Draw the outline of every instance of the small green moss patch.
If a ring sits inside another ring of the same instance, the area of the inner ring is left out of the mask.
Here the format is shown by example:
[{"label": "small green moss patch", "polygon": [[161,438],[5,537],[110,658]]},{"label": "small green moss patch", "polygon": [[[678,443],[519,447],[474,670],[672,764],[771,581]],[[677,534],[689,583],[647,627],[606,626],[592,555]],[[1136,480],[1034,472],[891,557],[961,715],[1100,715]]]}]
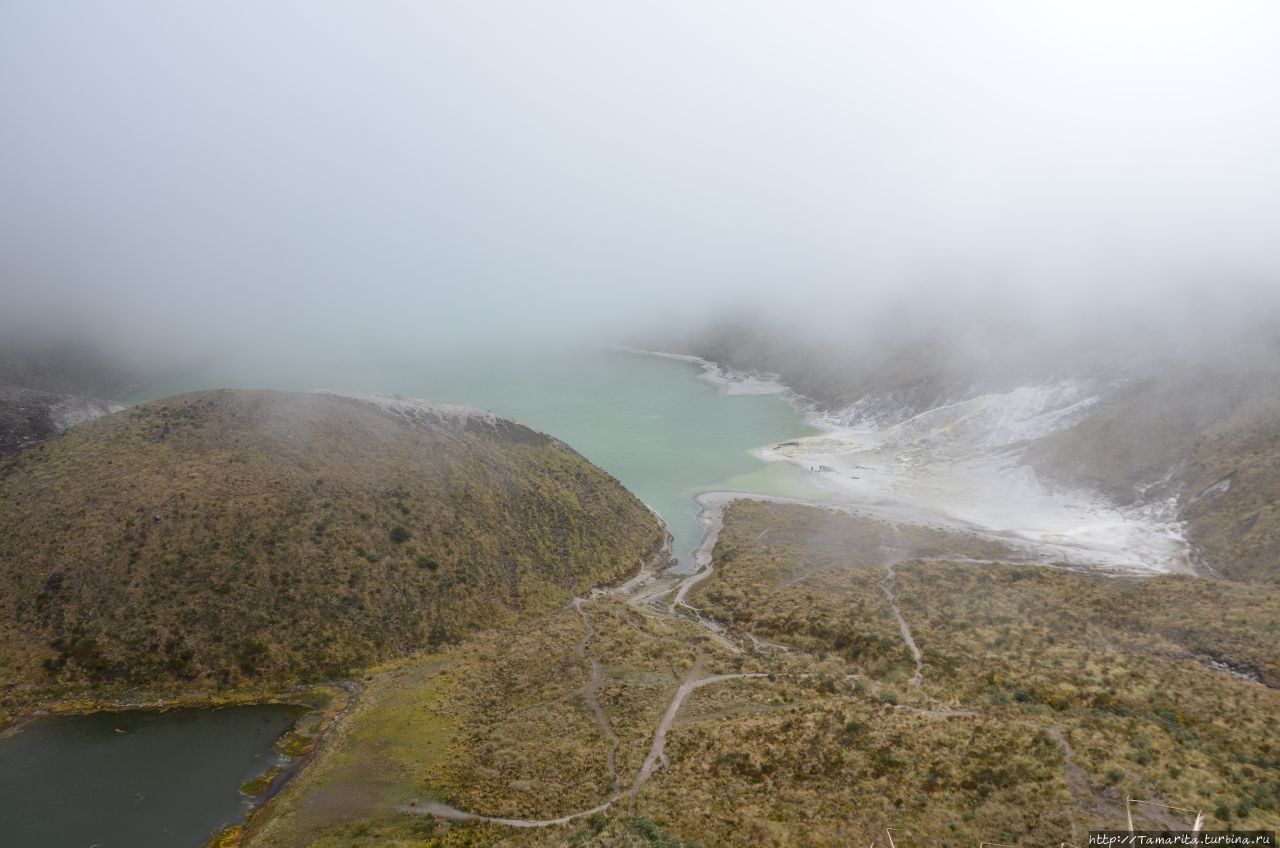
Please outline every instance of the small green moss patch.
[{"label": "small green moss patch", "polygon": [[266,773],[243,783],[240,788],[241,794],[252,797],[257,797],[267,792],[273,785],[281,770],[277,767],[273,767],[268,769]]}]

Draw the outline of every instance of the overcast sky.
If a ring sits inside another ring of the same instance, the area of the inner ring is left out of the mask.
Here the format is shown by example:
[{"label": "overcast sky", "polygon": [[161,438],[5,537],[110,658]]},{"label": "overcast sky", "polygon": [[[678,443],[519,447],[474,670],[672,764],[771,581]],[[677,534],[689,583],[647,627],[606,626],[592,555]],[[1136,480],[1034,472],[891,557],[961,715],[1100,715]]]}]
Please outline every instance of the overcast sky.
[{"label": "overcast sky", "polygon": [[840,323],[889,297],[907,302],[994,292],[1027,295],[1043,308],[1086,297],[1138,302],[1164,290],[1276,290],[1280,267],[1280,3],[1097,0],[980,2],[485,2],[6,2],[0,5],[0,308],[9,322],[78,319],[156,339],[231,339],[272,334],[315,338],[444,339],[574,335],[699,314],[741,300],[785,311],[816,303],[821,321]]}]

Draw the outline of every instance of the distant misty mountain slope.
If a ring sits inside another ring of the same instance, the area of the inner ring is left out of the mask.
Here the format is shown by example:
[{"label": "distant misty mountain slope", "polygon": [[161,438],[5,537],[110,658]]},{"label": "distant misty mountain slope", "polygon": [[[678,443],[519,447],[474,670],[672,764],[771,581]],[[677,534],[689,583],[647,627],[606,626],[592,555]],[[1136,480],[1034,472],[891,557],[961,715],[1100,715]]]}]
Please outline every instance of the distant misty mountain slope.
[{"label": "distant misty mountain slope", "polygon": [[77,345],[59,345],[10,339],[0,342],[0,459],[38,444],[76,424],[122,409],[120,401],[137,387],[137,377],[90,347]]},{"label": "distant misty mountain slope", "polygon": [[14,454],[23,449],[36,445],[76,424],[122,409],[122,405],[114,401],[94,398],[53,394],[15,386],[0,386],[0,458]]},{"label": "distant misty mountain slope", "polygon": [[701,356],[742,372],[771,374],[814,404],[815,413],[836,424],[873,431],[905,449],[923,446],[1014,458],[1032,468],[1045,486],[1090,490],[1131,511],[1168,506],[1184,527],[1194,561],[1202,570],[1238,579],[1280,581],[1280,441],[1280,337],[1271,326],[1210,326],[1195,334],[1169,331],[1127,335],[1100,328],[1088,335],[1047,334],[956,331],[879,333],[875,340],[855,339],[846,344],[811,340],[795,330],[738,322],[664,342],[669,349]]},{"label": "distant misty mountain slope", "polygon": [[1095,487],[1122,501],[1139,502],[1175,497],[1201,563],[1213,572],[1239,579],[1280,581],[1280,391],[1280,373],[1261,367],[1229,367],[1222,363],[1198,363],[1128,381],[1108,393],[1089,416],[1071,428],[1053,435],[1031,449],[1036,466],[1059,478]]}]

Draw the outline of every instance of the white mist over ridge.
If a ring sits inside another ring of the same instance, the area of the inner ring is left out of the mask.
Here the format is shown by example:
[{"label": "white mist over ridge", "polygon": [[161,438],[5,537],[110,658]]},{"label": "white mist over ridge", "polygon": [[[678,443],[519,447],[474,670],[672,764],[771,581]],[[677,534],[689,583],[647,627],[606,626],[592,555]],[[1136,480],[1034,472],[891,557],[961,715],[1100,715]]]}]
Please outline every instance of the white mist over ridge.
[{"label": "white mist over ridge", "polygon": [[939,406],[917,413],[870,398],[862,400],[837,413],[824,416],[840,426],[856,431],[879,431],[886,440],[899,444],[946,443],[957,449],[967,447],[989,449],[1007,447],[1045,437],[1079,422],[1100,399],[1099,393],[1081,382],[1065,381],[1057,384],[1019,387],[1004,393],[989,393]]},{"label": "white mist over ridge", "polygon": [[781,383],[779,375],[768,373],[747,373],[723,366],[719,363],[695,355],[621,346],[620,350],[696,364],[702,369],[699,378],[716,387],[726,395],[748,396],[794,394],[790,389]]},{"label": "white mist over ridge", "polygon": [[463,428],[474,420],[491,426],[501,420],[492,412],[463,404],[385,394],[337,389],[317,389],[316,393],[352,400],[373,406],[389,414],[414,422],[450,423]]},{"label": "white mist over ridge", "polygon": [[814,481],[830,495],[831,500],[889,520],[944,526],[999,538],[1039,560],[1144,573],[1188,571],[1188,547],[1177,514],[1176,498],[1124,508],[1093,492],[1048,486],[1021,457],[1031,443],[1082,422],[1101,398],[1100,389],[1074,380],[984,394],[913,414],[885,398],[865,398],[839,411],[812,416],[824,434],[782,443],[757,452],[762,459],[787,462],[810,472]]},{"label": "white mist over ridge", "polygon": [[82,423],[123,410],[125,406],[116,402],[92,398],[70,397],[55,404],[49,408],[49,416],[55,430],[60,432]]}]

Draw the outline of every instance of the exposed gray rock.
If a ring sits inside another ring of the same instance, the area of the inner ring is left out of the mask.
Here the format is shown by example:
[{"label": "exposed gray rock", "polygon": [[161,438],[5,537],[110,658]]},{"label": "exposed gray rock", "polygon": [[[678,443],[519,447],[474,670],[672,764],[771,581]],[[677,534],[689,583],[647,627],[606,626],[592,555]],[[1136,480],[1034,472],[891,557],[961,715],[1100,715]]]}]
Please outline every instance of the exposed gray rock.
[{"label": "exposed gray rock", "polygon": [[63,395],[15,386],[0,386],[0,457],[6,457],[33,446],[77,424],[123,409],[123,405],[111,400]]}]

